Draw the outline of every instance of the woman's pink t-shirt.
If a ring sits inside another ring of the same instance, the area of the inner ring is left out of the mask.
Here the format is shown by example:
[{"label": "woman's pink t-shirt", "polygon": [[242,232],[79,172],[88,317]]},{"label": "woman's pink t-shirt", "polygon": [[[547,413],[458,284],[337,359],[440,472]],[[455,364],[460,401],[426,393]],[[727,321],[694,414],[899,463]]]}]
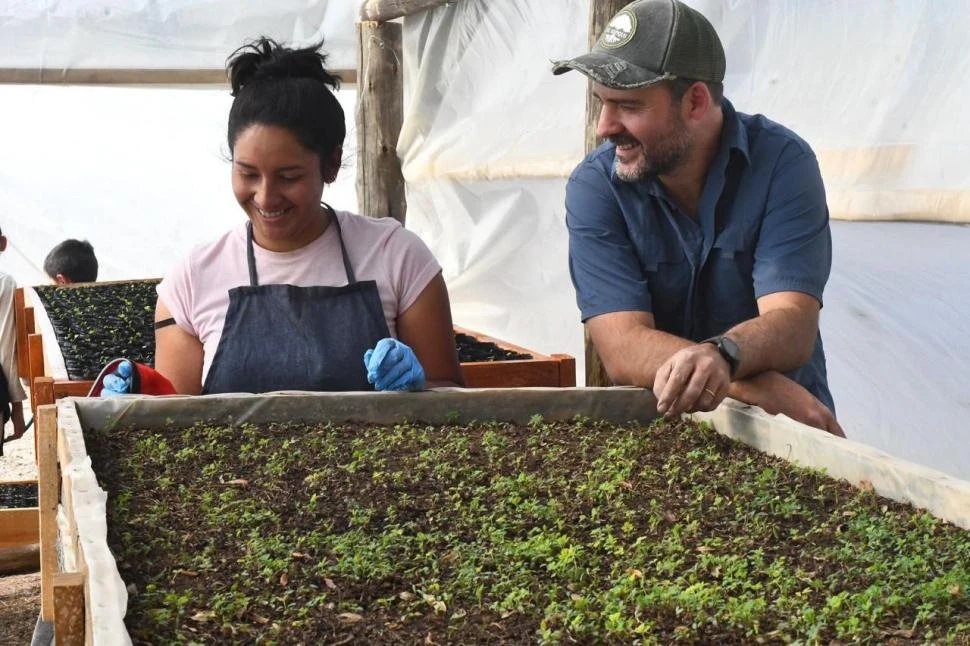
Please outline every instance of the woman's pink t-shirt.
[{"label": "woman's pink t-shirt", "polygon": [[[201,341],[204,349],[203,383],[207,375],[220,340],[229,303],[229,289],[249,284],[245,223],[241,223],[213,242],[197,247],[161,281],[157,289],[160,299],[169,309],[178,326]],[[442,268],[420,238],[391,218],[378,219],[337,211],[343,240],[357,281],[376,280],[386,322],[392,336],[396,336],[396,318],[408,309]],[[342,286],[348,283],[342,259],[336,227],[329,226],[323,235],[303,248],[289,252],[272,252],[253,244],[259,285],[286,284],[300,286]]]}]

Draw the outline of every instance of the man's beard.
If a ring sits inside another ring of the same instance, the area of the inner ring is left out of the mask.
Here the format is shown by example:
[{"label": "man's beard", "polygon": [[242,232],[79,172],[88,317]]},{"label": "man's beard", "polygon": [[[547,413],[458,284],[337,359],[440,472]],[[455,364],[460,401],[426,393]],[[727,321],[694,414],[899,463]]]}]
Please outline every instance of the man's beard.
[{"label": "man's beard", "polygon": [[676,116],[668,133],[656,137],[647,146],[627,135],[617,135],[608,139],[618,146],[631,143],[640,143],[640,157],[632,168],[624,168],[617,164],[615,170],[617,177],[623,182],[637,182],[652,176],[664,175],[673,171],[688,158],[693,142],[693,138],[680,117]]}]

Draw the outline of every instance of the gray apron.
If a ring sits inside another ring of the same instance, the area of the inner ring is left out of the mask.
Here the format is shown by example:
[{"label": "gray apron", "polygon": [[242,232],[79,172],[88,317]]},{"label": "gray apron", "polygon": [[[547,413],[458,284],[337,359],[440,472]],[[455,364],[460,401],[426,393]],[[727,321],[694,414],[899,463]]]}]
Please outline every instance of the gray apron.
[{"label": "gray apron", "polygon": [[331,208],[332,223],[336,228],[348,284],[341,287],[317,286],[301,287],[285,284],[259,285],[255,263],[251,223],[247,223],[247,251],[250,285],[229,289],[230,301],[221,338],[202,390],[203,394],[237,392],[260,393],[282,390],[325,391],[374,390],[367,380],[363,357],[366,350],[374,347],[377,341],[390,336],[375,280],[357,282],[343,242],[338,218]]}]

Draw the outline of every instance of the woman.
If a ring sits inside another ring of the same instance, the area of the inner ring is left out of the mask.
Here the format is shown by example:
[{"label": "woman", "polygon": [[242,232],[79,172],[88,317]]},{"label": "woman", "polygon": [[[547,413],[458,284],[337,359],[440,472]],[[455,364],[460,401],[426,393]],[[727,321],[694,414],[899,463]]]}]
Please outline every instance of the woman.
[{"label": "woman", "polygon": [[[418,390],[427,382],[461,384],[447,289],[438,263],[420,239],[392,219],[374,219],[334,210],[320,201],[325,185],[334,181],[340,168],[345,130],[344,113],[332,91],[339,83],[324,67],[325,57],[317,48],[291,49],[264,38],[238,49],[227,62],[233,98],[228,127],[233,192],[248,219],[213,242],[196,248],[158,285],[155,368],[182,394],[292,390]],[[105,390],[115,390],[106,378]]]}]

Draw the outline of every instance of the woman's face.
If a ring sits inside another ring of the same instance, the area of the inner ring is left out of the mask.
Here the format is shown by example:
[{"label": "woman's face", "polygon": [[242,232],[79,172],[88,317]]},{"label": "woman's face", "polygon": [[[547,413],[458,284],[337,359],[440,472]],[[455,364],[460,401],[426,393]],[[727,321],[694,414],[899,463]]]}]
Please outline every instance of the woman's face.
[{"label": "woman's face", "polygon": [[305,246],[322,234],[326,224],[325,215],[320,203],[324,184],[323,170],[317,154],[305,148],[288,129],[278,126],[253,124],[241,132],[236,140],[233,152],[232,185],[236,199],[251,221],[255,240],[258,245],[272,251],[291,251]]}]

